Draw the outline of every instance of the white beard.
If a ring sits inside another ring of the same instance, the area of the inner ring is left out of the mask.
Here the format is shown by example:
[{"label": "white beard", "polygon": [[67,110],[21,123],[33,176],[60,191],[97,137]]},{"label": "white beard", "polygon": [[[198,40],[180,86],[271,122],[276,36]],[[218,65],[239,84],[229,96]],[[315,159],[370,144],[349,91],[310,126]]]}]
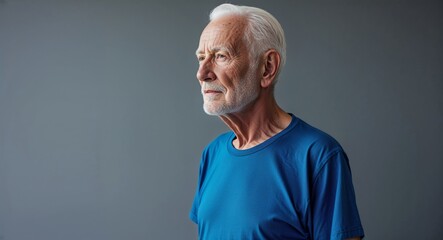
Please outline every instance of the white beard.
[{"label": "white beard", "polygon": [[210,89],[214,90],[221,91],[224,96],[224,101],[218,102],[214,97],[203,95],[204,101],[203,108],[205,112],[209,115],[218,116],[224,115],[229,113],[233,113],[242,111],[248,105],[252,102],[258,98],[259,92],[257,80],[255,76],[256,71],[255,67],[248,70],[246,75],[242,81],[236,83],[232,92],[230,99],[226,99],[226,89],[219,85],[214,84],[211,82],[204,82],[202,85],[202,95],[205,89]]}]

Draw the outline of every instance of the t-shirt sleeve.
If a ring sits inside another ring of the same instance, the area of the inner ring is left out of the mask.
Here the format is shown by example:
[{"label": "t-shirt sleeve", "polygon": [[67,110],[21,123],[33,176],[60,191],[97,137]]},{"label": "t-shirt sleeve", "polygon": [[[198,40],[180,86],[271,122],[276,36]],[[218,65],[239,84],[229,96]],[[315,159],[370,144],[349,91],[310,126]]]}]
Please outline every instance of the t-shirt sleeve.
[{"label": "t-shirt sleeve", "polygon": [[198,213],[199,201],[198,186],[197,188],[194,199],[192,205],[189,215],[190,218],[194,223],[198,224],[198,219],[197,217]]},{"label": "t-shirt sleeve", "polygon": [[198,211],[200,203],[200,186],[202,174],[202,162],[200,166],[198,180],[195,194],[191,209],[189,215],[190,219],[195,223],[198,224]]},{"label": "t-shirt sleeve", "polygon": [[206,149],[205,149],[202,154],[202,156],[200,162],[199,172],[197,185],[195,194],[191,209],[189,215],[190,219],[195,223],[198,224],[198,213],[200,202],[200,192],[202,180],[203,177],[204,179],[204,174],[205,164],[204,157],[206,153]]},{"label": "t-shirt sleeve", "polygon": [[322,164],[314,177],[313,186],[310,203],[310,229],[313,239],[343,239],[355,237],[363,237],[364,233],[357,208],[351,173],[347,156],[341,149],[335,151],[328,156],[326,161]]}]

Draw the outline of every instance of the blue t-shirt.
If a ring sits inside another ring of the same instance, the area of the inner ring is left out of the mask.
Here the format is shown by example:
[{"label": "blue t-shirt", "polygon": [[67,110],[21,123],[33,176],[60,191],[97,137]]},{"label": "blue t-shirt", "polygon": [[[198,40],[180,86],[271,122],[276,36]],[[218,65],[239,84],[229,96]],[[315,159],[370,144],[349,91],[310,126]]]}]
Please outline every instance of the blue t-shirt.
[{"label": "blue t-shirt", "polygon": [[197,224],[200,239],[316,239],[343,239],[364,235],[357,208],[348,159],[338,142],[328,135],[292,115],[292,121],[287,128],[259,145],[246,150],[238,150],[231,144],[235,137],[233,132],[222,134],[206,147],[202,155],[197,190],[189,217]]}]

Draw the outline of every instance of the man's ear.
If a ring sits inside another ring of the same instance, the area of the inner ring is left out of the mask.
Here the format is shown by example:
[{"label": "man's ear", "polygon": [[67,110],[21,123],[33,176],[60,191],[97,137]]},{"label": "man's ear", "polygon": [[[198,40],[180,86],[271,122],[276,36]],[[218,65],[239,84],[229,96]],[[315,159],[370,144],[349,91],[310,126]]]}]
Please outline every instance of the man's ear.
[{"label": "man's ear", "polygon": [[266,51],[263,57],[264,61],[263,64],[263,68],[264,70],[262,75],[261,86],[264,88],[271,86],[274,81],[275,81],[278,70],[280,66],[280,55],[276,50],[272,49]]}]

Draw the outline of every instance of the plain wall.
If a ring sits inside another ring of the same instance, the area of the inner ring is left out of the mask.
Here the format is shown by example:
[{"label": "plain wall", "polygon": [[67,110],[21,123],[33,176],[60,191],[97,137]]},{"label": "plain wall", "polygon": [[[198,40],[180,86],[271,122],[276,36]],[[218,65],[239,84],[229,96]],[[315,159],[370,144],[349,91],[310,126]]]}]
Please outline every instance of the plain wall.
[{"label": "plain wall", "polygon": [[[194,55],[201,31],[207,23],[210,10],[223,1],[119,1],[1,0],[0,5],[0,240],[46,240],[197,239],[196,226],[187,218],[195,190],[201,151],[208,142],[227,129],[218,119],[204,115],[199,85],[195,77],[197,62]],[[243,5],[252,5],[266,9],[278,18],[287,34],[288,60],[277,86],[277,98],[283,108],[335,137],[344,147],[350,158],[358,204],[367,239],[438,239],[443,235],[443,139],[443,5],[441,1],[344,1],[330,2],[294,1],[264,1],[231,1]]]}]

